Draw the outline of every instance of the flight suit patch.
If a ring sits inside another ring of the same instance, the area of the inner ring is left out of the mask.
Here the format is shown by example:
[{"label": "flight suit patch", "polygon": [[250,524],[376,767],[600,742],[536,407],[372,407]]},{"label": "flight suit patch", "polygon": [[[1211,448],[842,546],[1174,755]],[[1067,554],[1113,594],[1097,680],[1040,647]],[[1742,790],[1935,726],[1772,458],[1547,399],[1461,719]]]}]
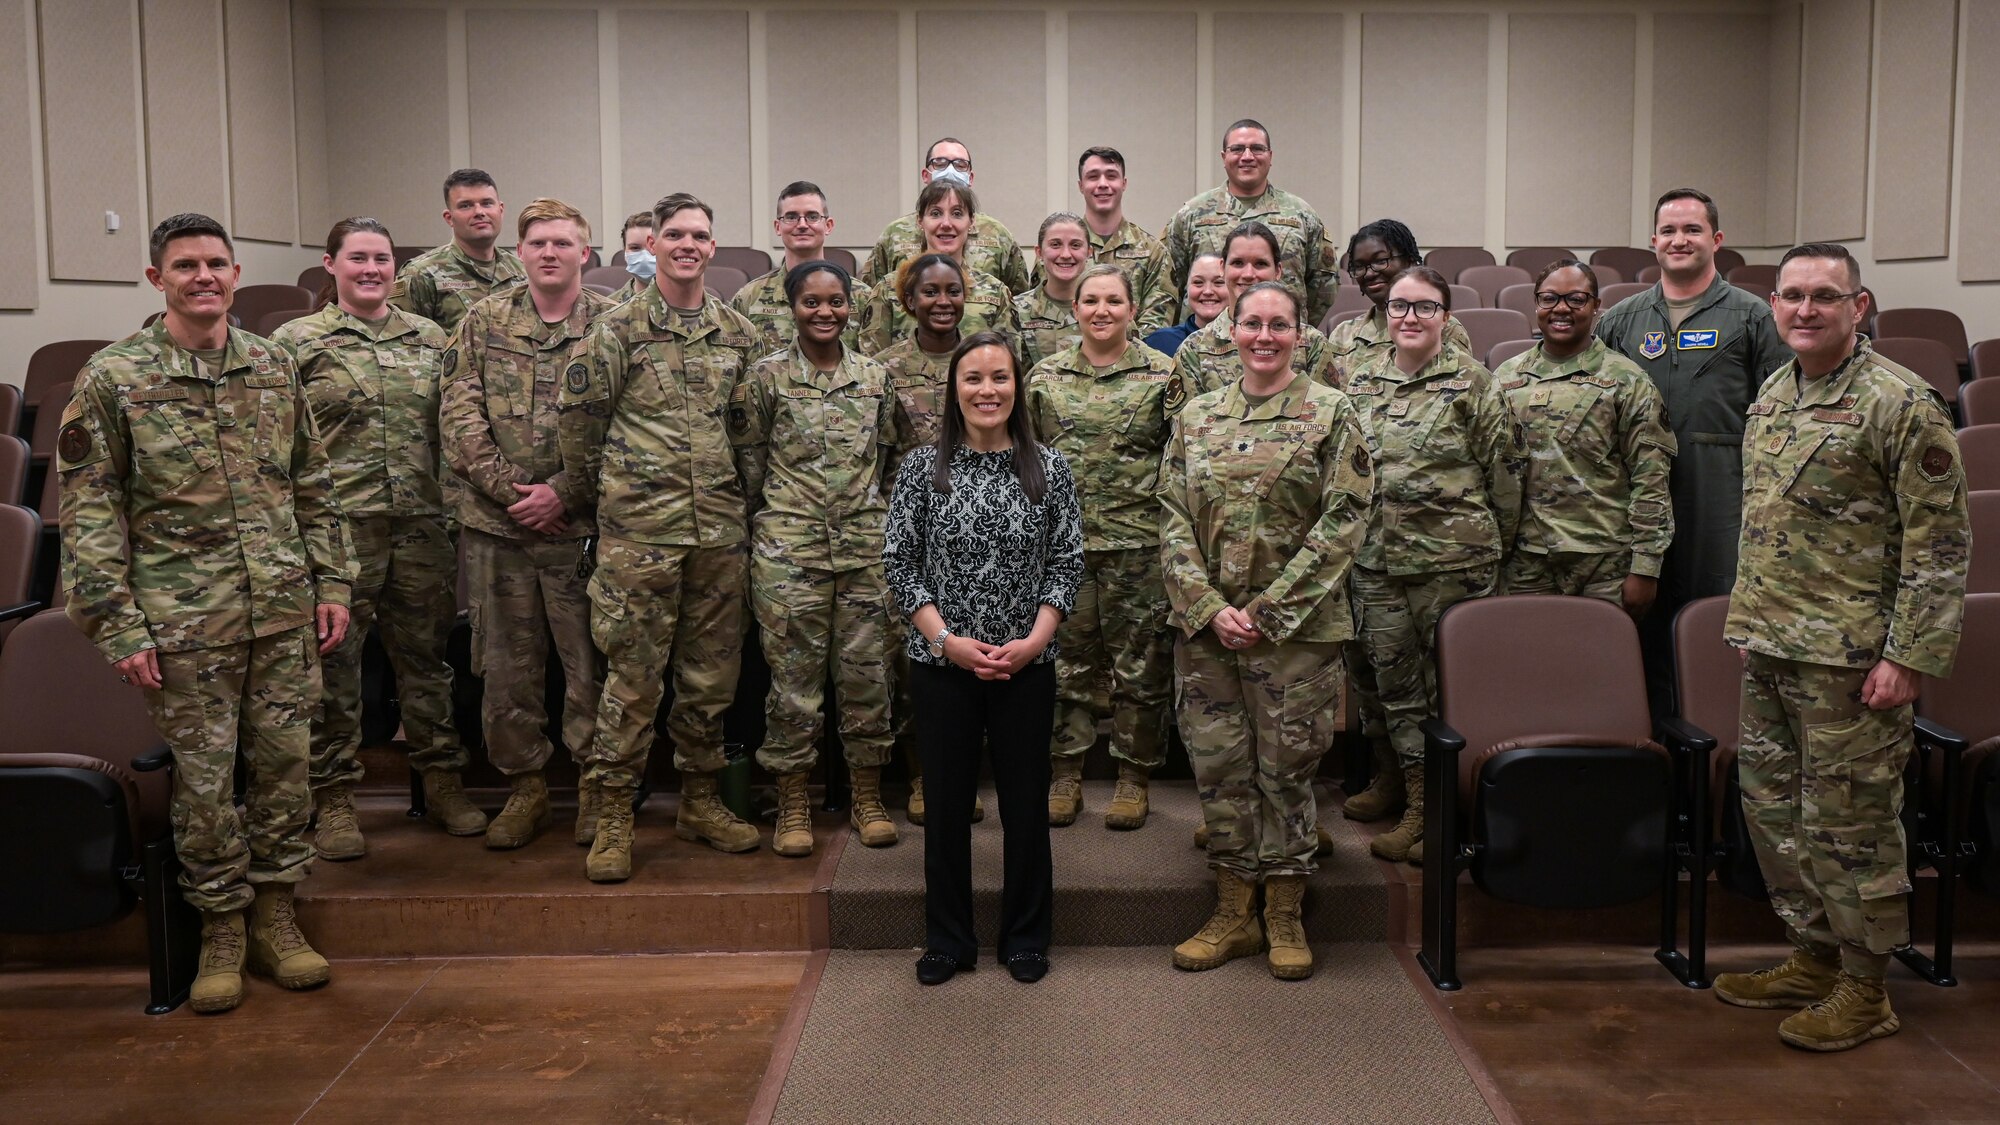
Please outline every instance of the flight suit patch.
[{"label": "flight suit patch", "polygon": [[1719,346],[1719,330],[1715,329],[1678,330],[1675,346],[1677,350],[1710,350]]},{"label": "flight suit patch", "polygon": [[1664,355],[1666,348],[1664,331],[1649,331],[1644,334],[1639,350],[1641,355],[1647,359],[1656,359]]}]

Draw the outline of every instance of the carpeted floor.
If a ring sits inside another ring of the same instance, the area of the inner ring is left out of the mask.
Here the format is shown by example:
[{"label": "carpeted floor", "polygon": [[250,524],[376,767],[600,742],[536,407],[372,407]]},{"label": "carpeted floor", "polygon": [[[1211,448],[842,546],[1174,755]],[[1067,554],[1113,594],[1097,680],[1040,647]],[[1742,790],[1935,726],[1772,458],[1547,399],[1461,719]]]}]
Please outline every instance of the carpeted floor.
[{"label": "carpeted floor", "polygon": [[[1055,887],[1054,938],[1056,946],[1171,946],[1194,932],[1207,918],[1214,904],[1213,877],[1191,837],[1201,815],[1192,782],[1158,782],[1151,787],[1151,814],[1145,827],[1132,831],[1108,831],[1101,821],[1113,787],[1110,782],[1086,783],[1084,813],[1073,826],[1052,830]],[[911,949],[923,945],[923,829],[905,823],[897,812],[903,842],[892,848],[871,849],[852,844],[844,850],[832,887],[829,905],[833,949]],[[1383,941],[1387,933],[1387,891],[1366,850],[1365,836],[1337,829],[1335,853],[1319,860],[1319,870],[1310,881],[1304,922],[1312,941]],[[996,931],[1001,877],[1001,832],[992,791],[984,793],[989,816],[973,827],[975,902],[979,931],[989,945]],[[1321,816],[1339,817],[1336,799],[1321,791]]]},{"label": "carpeted floor", "polygon": [[1493,1116],[1389,948],[1376,941],[1317,946],[1318,972],[1309,982],[1281,982],[1269,977],[1262,957],[1245,958],[1204,974],[1175,971],[1164,948],[1056,948],[1051,975],[1033,986],[1017,984],[988,956],[977,971],[930,989],[916,984],[911,951],[832,951],[775,1112],[774,1125],[831,1125],[962,1122],[1220,1122],[1239,1123],[1492,1122]]}]

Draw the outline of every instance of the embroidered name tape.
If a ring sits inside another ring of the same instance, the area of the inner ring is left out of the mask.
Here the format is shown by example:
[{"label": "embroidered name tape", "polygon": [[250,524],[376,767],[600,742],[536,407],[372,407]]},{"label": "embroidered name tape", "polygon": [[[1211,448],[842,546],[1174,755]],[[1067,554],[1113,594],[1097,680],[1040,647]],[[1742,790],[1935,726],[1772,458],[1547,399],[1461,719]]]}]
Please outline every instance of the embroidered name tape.
[{"label": "embroidered name tape", "polygon": [[1717,348],[1719,342],[1719,329],[1705,329],[1693,330],[1683,329],[1678,332],[1675,346],[1677,350],[1704,350]]}]

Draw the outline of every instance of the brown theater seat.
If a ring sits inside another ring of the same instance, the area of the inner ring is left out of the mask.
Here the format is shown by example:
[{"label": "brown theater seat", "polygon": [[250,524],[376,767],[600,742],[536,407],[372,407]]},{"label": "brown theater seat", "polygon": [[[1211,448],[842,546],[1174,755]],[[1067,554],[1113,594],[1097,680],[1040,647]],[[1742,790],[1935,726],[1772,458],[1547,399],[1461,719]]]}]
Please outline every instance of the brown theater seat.
[{"label": "brown theater seat", "polygon": [[1487,353],[1485,363],[1489,370],[1496,370],[1508,360],[1537,346],[1538,341],[1533,339],[1518,339],[1503,341],[1494,345]]},{"label": "brown theater seat", "polygon": [[1648,292],[1653,286],[1649,283],[1633,281],[1602,285],[1600,289],[1600,304],[1602,308],[1608,309],[1631,297]]},{"label": "brown theater seat", "polygon": [[822,252],[825,259],[839,265],[853,275],[858,274],[858,262],[853,252],[845,248],[828,246],[823,248]]},{"label": "brown theater seat", "polygon": [[1970,425],[1959,430],[1957,436],[1961,454],[1967,490],[1972,491],[2000,489],[2000,424]]},{"label": "brown theater seat", "polygon": [[1683,606],[1672,623],[1674,661],[1679,719],[1715,739],[1716,745],[1711,755],[1708,790],[1713,845],[1716,849],[1716,873],[1722,885],[1754,899],[1765,898],[1766,891],[1740,815],[1740,793],[1734,782],[1740,735],[1740,709],[1743,661],[1739,652],[1724,640],[1729,598],[1725,595],[1699,599]]},{"label": "brown theater seat", "polygon": [[1933,339],[1907,336],[1881,336],[1873,340],[1873,350],[1885,359],[1907,369],[1923,378],[1943,397],[1947,404],[1956,404],[1960,397],[1960,371],[1946,345]]},{"label": "brown theater seat", "polygon": [[[1952,675],[1945,679],[1926,678],[1915,709],[1919,717],[1950,729],[1970,743],[1960,760],[1949,839],[1972,840],[1974,877],[1989,893],[2000,894],[2000,780],[2000,691],[1994,688],[2000,681],[2000,591],[1968,594],[1964,608],[1963,630]],[[1931,755],[1931,780],[1942,788],[1945,755]]]},{"label": "brown theater seat", "polygon": [[1767,299],[1777,286],[1778,266],[1759,264],[1755,265],[1740,265],[1725,272],[1724,277],[1729,283],[1745,290],[1762,299]]},{"label": "brown theater seat", "polygon": [[609,291],[614,291],[636,278],[618,265],[612,265],[585,270],[582,277],[584,284],[605,286]]},{"label": "brown theater seat", "polygon": [[27,441],[10,434],[0,434],[0,505],[18,505],[23,502],[28,479],[31,453]]},{"label": "brown theater seat", "polygon": [[1530,339],[1535,336],[1533,319],[1514,310],[1494,308],[1472,308],[1453,311],[1469,335],[1474,357],[1487,355],[1498,344],[1509,340]]},{"label": "brown theater seat", "polygon": [[1448,283],[1458,283],[1460,272],[1469,267],[1495,265],[1495,259],[1491,252],[1481,247],[1447,246],[1434,248],[1425,255],[1425,263],[1444,276]]},{"label": "brown theater seat", "polygon": [[1879,337],[1920,337],[1935,340],[1946,346],[1955,365],[1967,365],[1969,358],[1968,336],[1963,322],[1957,314],[1947,309],[1920,307],[1879,309],[1875,316],[1875,335]]},{"label": "brown theater seat", "polygon": [[45,345],[37,349],[30,358],[22,386],[23,404],[29,410],[38,408],[52,388],[61,388],[62,397],[67,398],[67,389],[75,380],[92,355],[111,344],[109,340],[66,340]]},{"label": "brown theater seat", "polygon": [[1961,420],[1967,427],[2000,423],[2000,378],[1976,378],[1961,385],[1958,402]]},{"label": "brown theater seat", "polygon": [[11,383],[0,383],[0,434],[19,434],[24,408],[24,398],[21,388]]},{"label": "brown theater seat", "polygon": [[1493,307],[1518,312],[1532,324],[1535,320],[1536,310],[1536,286],[1531,283],[1519,283],[1505,287],[1498,292]]},{"label": "brown theater seat", "polygon": [[317,296],[330,281],[330,276],[323,266],[315,265],[307,268],[299,273],[296,283],[298,287]]},{"label": "brown theater seat", "polygon": [[1636,279],[1639,273],[1645,269],[1657,267],[1657,255],[1650,248],[1622,247],[1608,247],[1596,250],[1590,256],[1589,260],[1593,267],[1609,267],[1617,269],[1624,279]]},{"label": "brown theater seat", "polygon": [[30,441],[31,452],[35,464],[47,463],[53,456],[61,424],[61,419],[72,393],[72,384],[65,383],[59,386],[50,386],[45,389],[44,407],[37,409]]},{"label": "brown theater seat", "polygon": [[[41,608],[31,596],[42,540],[41,521],[34,511],[11,504],[0,504],[0,651],[20,623]],[[0,436],[0,443],[10,439]]]},{"label": "brown theater seat", "polygon": [[1502,265],[1470,266],[1461,272],[1456,283],[1471,287],[1479,293],[1481,307],[1495,307],[1499,292],[1510,285],[1532,283],[1532,276],[1526,271],[1514,266]]},{"label": "brown theater seat", "polygon": [[311,315],[312,310],[305,308],[272,311],[262,314],[255,323],[249,326],[249,330],[256,335],[268,338],[285,324],[296,319]]},{"label": "brown theater seat", "polygon": [[1641,269],[1634,279],[1638,282],[1650,286],[1660,281],[1662,274],[1662,269],[1656,264]]},{"label": "brown theater seat", "polygon": [[1716,271],[1726,278],[1731,270],[1744,266],[1746,262],[1742,254],[1735,250],[1727,247],[1722,247],[1717,250],[1714,257],[1714,263]]},{"label": "brown theater seat", "polygon": [[726,302],[748,283],[749,275],[739,268],[711,264],[705,272],[705,288],[716,295],[719,299]]},{"label": "brown theater seat", "polygon": [[254,333],[256,324],[266,315],[283,310],[309,309],[315,301],[315,294],[297,285],[284,284],[241,285],[235,292],[231,309],[238,322]]},{"label": "brown theater seat", "polygon": [[1578,259],[1577,255],[1567,248],[1548,246],[1518,248],[1510,252],[1505,264],[1519,268],[1527,272],[1531,277],[1551,262],[1567,259]]},{"label": "brown theater seat", "polygon": [[1981,340],[1969,347],[1969,361],[1970,375],[1974,380],[2000,376],[2000,338]]},{"label": "brown theater seat", "polygon": [[741,271],[746,278],[761,276],[774,268],[770,253],[760,248],[740,246],[718,246],[710,264],[711,268],[721,266]]}]

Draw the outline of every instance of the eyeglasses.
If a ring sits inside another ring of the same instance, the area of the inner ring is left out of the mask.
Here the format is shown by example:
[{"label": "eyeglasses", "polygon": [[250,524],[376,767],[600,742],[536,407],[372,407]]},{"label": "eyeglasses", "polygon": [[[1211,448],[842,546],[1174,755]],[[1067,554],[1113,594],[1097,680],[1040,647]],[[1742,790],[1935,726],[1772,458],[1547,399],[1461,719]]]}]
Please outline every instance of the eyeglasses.
[{"label": "eyeglasses", "polygon": [[1263,156],[1269,154],[1271,150],[1267,145],[1259,144],[1237,144],[1227,146],[1223,151],[1227,156],[1239,158],[1245,155]]},{"label": "eyeglasses", "polygon": [[1426,320],[1434,318],[1445,309],[1441,302],[1430,300],[1411,301],[1393,298],[1386,303],[1386,311],[1390,316],[1399,317],[1406,315],[1413,315],[1420,319]]},{"label": "eyeglasses", "polygon": [[1347,266],[1347,270],[1351,277],[1358,278],[1366,274],[1391,272],[1393,267],[1403,260],[1400,256],[1390,255],[1363,261],[1350,261]]},{"label": "eyeglasses", "polygon": [[1833,306],[1845,301],[1859,296],[1861,291],[1848,292],[1828,291],[1817,291],[1807,292],[1795,290],[1784,290],[1772,294],[1772,298],[1777,302],[1792,307],[1800,307],[1809,302],[1822,306]]},{"label": "eyeglasses", "polygon": [[963,171],[969,171],[973,165],[969,158],[957,158],[933,157],[926,162],[926,166],[933,171],[941,171],[948,167]]},{"label": "eyeglasses", "polygon": [[1571,310],[1581,310],[1597,298],[1594,294],[1582,291],[1574,291],[1560,294],[1552,291],[1537,291],[1536,296],[1536,304],[1540,309],[1549,310],[1556,308],[1558,304],[1566,304]]},{"label": "eyeglasses", "polygon": [[818,212],[786,212],[778,216],[779,224],[786,226],[795,226],[801,223],[813,226],[817,226],[826,221],[827,216]]},{"label": "eyeglasses", "polygon": [[1254,335],[1267,331],[1274,336],[1282,336],[1287,335],[1298,330],[1298,325],[1282,320],[1276,320],[1268,322],[1257,320],[1244,320],[1238,325],[1245,331]]}]

